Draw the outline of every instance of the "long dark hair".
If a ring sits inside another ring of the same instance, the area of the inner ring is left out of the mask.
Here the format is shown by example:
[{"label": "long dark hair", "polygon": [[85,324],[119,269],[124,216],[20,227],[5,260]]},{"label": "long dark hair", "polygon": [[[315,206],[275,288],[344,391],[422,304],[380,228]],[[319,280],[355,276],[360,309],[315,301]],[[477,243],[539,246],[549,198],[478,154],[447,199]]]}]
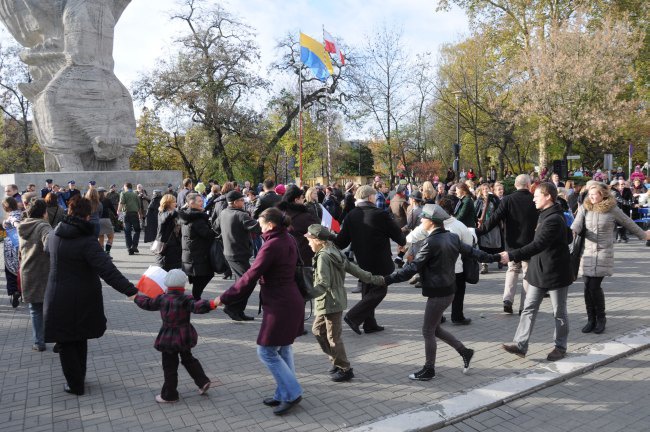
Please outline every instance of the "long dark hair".
[{"label": "long dark hair", "polygon": [[265,210],[260,214],[259,218],[263,219],[267,222],[273,223],[274,225],[279,226],[289,227],[291,224],[291,217],[274,207],[272,207]]}]

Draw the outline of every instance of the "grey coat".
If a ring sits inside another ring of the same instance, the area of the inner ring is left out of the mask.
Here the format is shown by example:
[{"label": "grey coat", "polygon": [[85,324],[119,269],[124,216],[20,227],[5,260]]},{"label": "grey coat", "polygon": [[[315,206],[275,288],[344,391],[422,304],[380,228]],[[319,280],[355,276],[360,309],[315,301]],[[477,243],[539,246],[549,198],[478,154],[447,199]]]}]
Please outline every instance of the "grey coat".
[{"label": "grey coat", "polygon": [[49,253],[45,251],[49,235],[52,229],[48,221],[38,218],[26,218],[18,227],[19,240],[20,246],[21,266],[20,270],[23,301],[27,303],[44,303],[45,289],[47,285],[50,265],[50,258]]},{"label": "grey coat", "polygon": [[574,232],[578,233],[582,232],[584,222],[586,221],[586,232],[584,253],[581,260],[579,274],[591,277],[604,277],[613,275],[614,259],[614,243],[615,223],[617,222],[642,240],[646,240],[646,233],[629,218],[623,212],[617,205],[616,200],[609,195],[597,204],[592,204],[589,199],[585,199],[583,205],[579,207],[578,212],[571,228]]}]

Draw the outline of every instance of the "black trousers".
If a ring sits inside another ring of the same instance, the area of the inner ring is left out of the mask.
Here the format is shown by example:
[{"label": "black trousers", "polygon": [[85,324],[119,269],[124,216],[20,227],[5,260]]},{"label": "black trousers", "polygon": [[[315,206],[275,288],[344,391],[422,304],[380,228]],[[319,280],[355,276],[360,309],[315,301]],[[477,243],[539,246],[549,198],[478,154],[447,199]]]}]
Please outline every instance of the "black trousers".
[{"label": "black trousers", "polygon": [[190,276],[187,278],[192,285],[192,294],[195,300],[201,299],[202,294],[205,288],[214,276],[213,274],[209,274],[211,275]]},{"label": "black trousers", "polygon": [[12,273],[6,268],[5,269],[5,273],[7,288],[7,293],[10,297],[11,296],[17,291],[18,291],[18,280],[16,275]]},{"label": "black trousers", "polygon": [[196,385],[200,388],[211,381],[205,374],[201,364],[197,359],[193,357],[190,350],[178,352],[162,352],[162,363],[164,375],[164,383],[161,392],[161,396],[164,400],[171,401],[177,400],[179,396],[177,389],[178,381],[178,377],[179,355],[180,357],[180,362],[185,368]]},{"label": "black trousers", "polygon": [[138,247],[140,234],[141,230],[140,221],[138,212],[126,212],[124,220],[125,234],[125,240],[127,249],[135,249]]},{"label": "black trousers", "polygon": [[[250,267],[250,263],[249,259],[243,260],[235,260],[231,258],[226,258],[232,272],[235,277],[235,281],[239,279]],[[235,303],[232,303],[224,307],[224,311],[227,311],[228,313],[235,314],[243,313],[246,308],[249,296]]]},{"label": "black trousers", "polygon": [[73,392],[78,393],[83,393],[86,373],[87,353],[87,340],[67,342],[59,342],[60,349],[59,354],[62,370],[68,385]]},{"label": "black trousers", "polygon": [[463,311],[464,299],[466,288],[466,284],[465,277],[463,273],[456,273],[456,289],[452,303],[451,316],[452,321],[461,321],[465,319]]},{"label": "black trousers", "polygon": [[605,317],[605,302],[604,293],[601,284],[604,277],[594,277],[584,276],[584,294],[585,302],[588,318],[588,320],[593,320],[597,318],[601,319]]},{"label": "black trousers", "polygon": [[347,318],[356,324],[363,324],[363,329],[372,329],[378,326],[375,316],[375,310],[387,294],[387,287],[361,283],[361,299],[355,306],[350,309],[346,315]]}]

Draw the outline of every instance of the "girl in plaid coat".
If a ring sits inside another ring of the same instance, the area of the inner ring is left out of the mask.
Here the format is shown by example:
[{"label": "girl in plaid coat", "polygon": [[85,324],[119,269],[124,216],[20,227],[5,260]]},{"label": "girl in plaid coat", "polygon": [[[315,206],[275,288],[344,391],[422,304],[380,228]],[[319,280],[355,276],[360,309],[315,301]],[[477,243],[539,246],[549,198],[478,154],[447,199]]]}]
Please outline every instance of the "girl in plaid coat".
[{"label": "girl in plaid coat", "polygon": [[187,277],[181,269],[172,269],[165,278],[165,284],[168,288],[168,292],[153,299],[142,295],[137,295],[134,300],[141,309],[160,312],[163,323],[155,342],[154,347],[162,353],[162,362],[164,374],[164,383],[160,394],[155,398],[158,403],[169,403],[178,401],[179,395],[177,390],[179,357],[180,361],[199,388],[199,394],[204,395],[210,387],[210,380],[205,374],[199,360],[193,357],[191,353],[191,348],[197,345],[197,333],[195,329],[190,323],[190,313],[205,314],[216,308],[214,301],[202,300],[196,300],[191,296],[185,295],[185,285],[187,281]]}]

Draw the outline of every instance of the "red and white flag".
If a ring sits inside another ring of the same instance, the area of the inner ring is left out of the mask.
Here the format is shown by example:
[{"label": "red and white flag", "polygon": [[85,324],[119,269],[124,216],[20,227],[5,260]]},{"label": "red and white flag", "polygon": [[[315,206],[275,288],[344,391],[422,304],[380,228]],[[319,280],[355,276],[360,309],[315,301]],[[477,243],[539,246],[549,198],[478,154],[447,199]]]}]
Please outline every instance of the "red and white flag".
[{"label": "red and white flag", "polygon": [[322,219],[321,224],[326,227],[332,231],[336,233],[340,233],[340,225],[338,221],[329,213],[325,207],[321,203],[322,213]]},{"label": "red and white flag", "polygon": [[167,272],[162,268],[155,266],[150,266],[140,279],[136,285],[137,289],[143,294],[151,298],[155,298],[160,295],[166,292],[167,288],[164,282]]},{"label": "red and white flag", "polygon": [[323,30],[325,50],[330,53],[334,54],[338,53],[340,58],[341,65],[345,65],[345,58],[342,51],[338,47],[335,40],[327,31]]}]

